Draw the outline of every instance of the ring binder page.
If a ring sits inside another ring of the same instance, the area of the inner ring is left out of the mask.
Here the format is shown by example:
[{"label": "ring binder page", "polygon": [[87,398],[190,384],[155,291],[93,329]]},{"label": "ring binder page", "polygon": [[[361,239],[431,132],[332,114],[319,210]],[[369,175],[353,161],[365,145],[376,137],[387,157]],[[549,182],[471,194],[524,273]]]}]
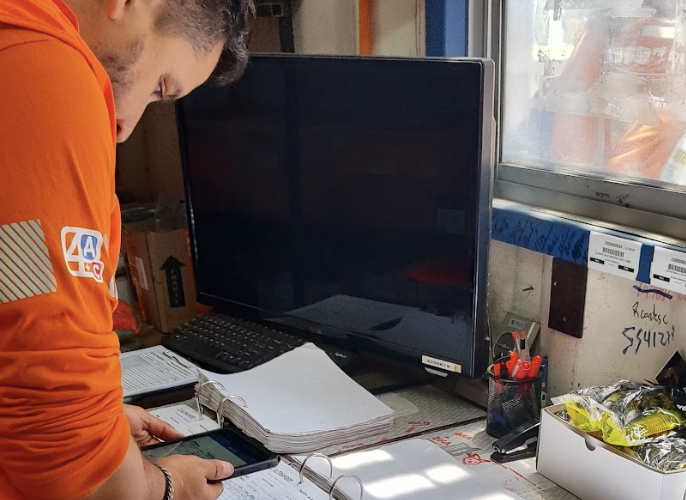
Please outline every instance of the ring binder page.
[{"label": "ring binder page", "polygon": [[[393,425],[393,411],[340,370],[323,351],[312,344],[306,344],[252,369],[238,373],[223,375],[201,370],[198,396],[200,403],[214,411],[220,410],[221,414],[250,436],[259,440],[269,449],[277,453],[305,453],[354,439],[358,439],[385,432]],[[202,384],[209,381],[216,384]]]},{"label": "ring binder page", "polygon": [[[341,476],[354,476],[360,479],[364,489],[364,500],[465,500],[469,499],[498,500],[523,500],[518,495],[485,481],[435,444],[429,441],[420,439],[411,439],[373,449],[349,453],[332,458],[333,474],[329,475],[329,465],[327,461],[319,458],[307,460],[305,476],[321,489],[328,493],[337,477],[335,496],[347,500],[356,500],[360,498],[360,487],[356,480]],[[284,458],[298,471],[307,456],[291,456]]]},{"label": "ring binder page", "polygon": [[123,395],[125,399],[157,391],[191,385],[198,381],[198,367],[173,353],[163,346],[157,346],[123,353],[119,357],[122,370],[122,379]]},{"label": "ring binder page", "polygon": [[298,471],[283,461],[273,468],[233,478],[223,482],[224,489],[218,500],[328,500],[329,495],[307,479],[300,483],[298,476]]},{"label": "ring binder page", "polygon": [[209,417],[205,415],[199,418],[195,409],[188,405],[182,403],[180,404],[171,405],[149,410],[151,414],[172,425],[178,431],[187,436],[203,433],[220,428],[220,425]]}]

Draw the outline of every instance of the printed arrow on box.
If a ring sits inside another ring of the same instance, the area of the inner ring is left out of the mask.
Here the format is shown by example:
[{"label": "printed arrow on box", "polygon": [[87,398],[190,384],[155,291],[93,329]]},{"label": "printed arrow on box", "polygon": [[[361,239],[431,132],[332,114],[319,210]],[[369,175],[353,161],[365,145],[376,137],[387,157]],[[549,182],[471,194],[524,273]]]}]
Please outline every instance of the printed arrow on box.
[{"label": "printed arrow on box", "polygon": [[169,304],[171,308],[185,307],[185,297],[181,272],[181,268],[185,266],[181,261],[170,255],[159,269],[165,272],[165,274],[169,299]]}]

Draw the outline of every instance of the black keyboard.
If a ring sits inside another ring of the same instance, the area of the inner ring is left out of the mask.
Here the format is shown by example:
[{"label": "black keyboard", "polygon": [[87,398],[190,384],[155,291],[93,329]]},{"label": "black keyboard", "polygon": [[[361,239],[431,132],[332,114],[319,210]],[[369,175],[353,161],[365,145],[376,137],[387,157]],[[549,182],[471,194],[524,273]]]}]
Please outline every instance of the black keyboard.
[{"label": "black keyboard", "polygon": [[[186,357],[197,364],[218,373],[231,373],[250,369],[304,344],[311,341],[301,337],[258,323],[218,313],[212,313],[199,316],[186,323],[171,333],[162,336],[162,345]],[[316,344],[342,369],[347,371],[355,365],[358,357],[351,352],[326,345]]]}]

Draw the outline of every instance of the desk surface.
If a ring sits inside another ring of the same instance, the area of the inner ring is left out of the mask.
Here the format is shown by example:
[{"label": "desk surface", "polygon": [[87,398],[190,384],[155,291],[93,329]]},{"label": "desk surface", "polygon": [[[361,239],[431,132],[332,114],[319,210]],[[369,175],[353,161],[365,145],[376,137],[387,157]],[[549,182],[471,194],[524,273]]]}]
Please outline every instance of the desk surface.
[{"label": "desk surface", "polygon": [[[430,440],[441,447],[476,473],[487,478],[489,482],[496,482],[527,500],[578,500],[578,498],[536,472],[535,459],[527,459],[501,465],[489,460],[494,439],[485,433],[486,424],[485,413],[483,409],[430,385],[404,389],[382,395],[385,403],[397,412],[393,428],[387,434],[339,445],[322,450],[325,454],[334,455],[357,449],[376,447],[384,439],[384,444],[406,438],[421,438]],[[194,408],[195,404],[194,399],[184,402]]]},{"label": "desk surface", "polygon": [[431,433],[421,436],[434,442],[478,474],[489,478],[489,481],[498,482],[505,488],[517,494],[527,500],[578,500],[578,498],[556,484],[536,472],[535,457],[505,464],[498,464],[489,460],[492,450],[492,445],[495,439],[485,433],[486,421],[480,421],[471,424],[456,426],[437,433]]},{"label": "desk surface", "polygon": [[[355,449],[374,446],[381,438],[393,440],[412,438],[421,438],[430,440],[441,447],[476,473],[488,478],[489,482],[498,482],[505,488],[528,500],[580,500],[575,496],[536,472],[535,458],[521,460],[503,465],[490,461],[493,443],[496,439],[488,435],[485,431],[486,426],[485,413],[482,409],[432,386],[423,386],[386,394],[386,403],[396,411],[396,417],[393,429],[386,435],[368,439],[369,443],[351,443],[323,450],[326,454],[335,454]],[[437,425],[449,419],[451,414],[454,421],[462,420],[453,426]],[[428,424],[422,428],[422,424]]]}]

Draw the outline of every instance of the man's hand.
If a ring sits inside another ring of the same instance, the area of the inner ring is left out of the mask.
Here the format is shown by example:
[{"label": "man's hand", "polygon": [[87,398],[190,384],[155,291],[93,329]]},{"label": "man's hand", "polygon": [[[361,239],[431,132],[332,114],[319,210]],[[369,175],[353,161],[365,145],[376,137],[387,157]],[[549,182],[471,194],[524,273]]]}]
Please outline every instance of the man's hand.
[{"label": "man's hand", "polygon": [[175,429],[169,424],[152,415],[142,408],[135,406],[124,404],[124,413],[130,425],[131,434],[139,447],[169,440],[182,438],[184,435]]},{"label": "man's hand", "polygon": [[[142,456],[134,437],[129,437],[129,445],[126,456],[117,471],[94,491],[86,500],[129,500],[133,499],[150,500],[158,500],[164,497],[166,483],[164,475],[157,466]],[[216,500],[224,490],[221,483],[208,483],[208,480],[221,480],[233,474],[233,465],[217,460],[206,460],[195,456],[173,455],[156,461],[168,470],[171,475],[174,489],[173,500]],[[143,410],[133,410],[138,414]]]},{"label": "man's hand", "polygon": [[214,500],[223,492],[223,485],[219,483],[208,484],[207,480],[219,480],[230,476],[233,472],[233,466],[229,463],[216,460],[208,460],[193,456],[174,455],[157,460],[159,464],[164,466],[171,473],[174,489],[174,500]]}]

